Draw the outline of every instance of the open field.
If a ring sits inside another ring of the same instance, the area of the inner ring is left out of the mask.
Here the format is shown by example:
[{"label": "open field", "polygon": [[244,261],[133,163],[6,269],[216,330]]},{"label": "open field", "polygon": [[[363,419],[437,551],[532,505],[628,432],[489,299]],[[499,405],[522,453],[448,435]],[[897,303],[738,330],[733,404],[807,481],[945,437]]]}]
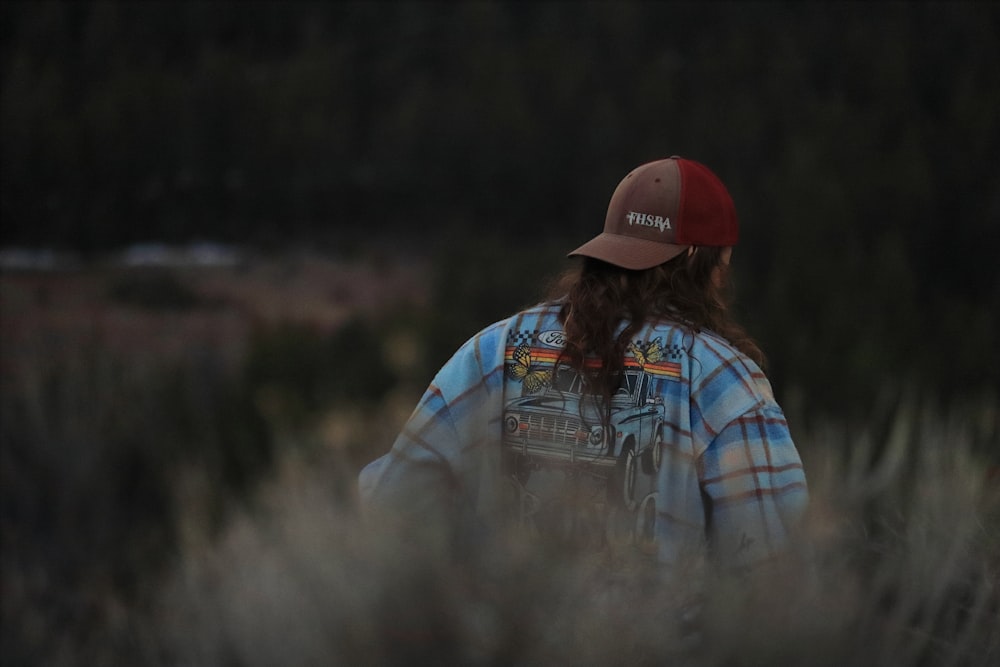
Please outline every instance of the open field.
[{"label": "open field", "polygon": [[0,273],[0,445],[2,660],[4,665],[243,665],[414,664],[420,660],[465,665],[659,663],[670,657],[686,665],[988,665],[1000,659],[1000,479],[990,467],[996,464],[998,407],[995,394],[949,409],[936,407],[916,393],[887,397],[884,424],[813,423],[796,431],[814,498],[802,545],[813,556],[739,582],[709,579],[697,633],[681,634],[669,620],[681,613],[679,583],[650,587],[640,579],[607,583],[574,559],[533,559],[511,547],[510,558],[487,573],[470,564],[410,561],[359,526],[352,497],[358,467],[386,449],[426,382],[414,361],[425,345],[418,315],[430,306],[425,266],[307,257],[188,269],[94,267],[57,272]]},{"label": "open field", "polygon": [[240,358],[253,327],[284,324],[302,324],[327,333],[358,315],[375,316],[398,304],[426,307],[426,268],[416,261],[403,264],[397,260],[378,263],[338,260],[315,256],[268,259],[248,259],[231,266],[135,267],[119,264],[40,271],[7,271],[0,275],[0,307],[5,363],[24,357],[34,345],[44,347],[44,355],[73,353],[95,344],[128,358],[174,359],[189,353],[192,347],[204,346],[234,362]]}]

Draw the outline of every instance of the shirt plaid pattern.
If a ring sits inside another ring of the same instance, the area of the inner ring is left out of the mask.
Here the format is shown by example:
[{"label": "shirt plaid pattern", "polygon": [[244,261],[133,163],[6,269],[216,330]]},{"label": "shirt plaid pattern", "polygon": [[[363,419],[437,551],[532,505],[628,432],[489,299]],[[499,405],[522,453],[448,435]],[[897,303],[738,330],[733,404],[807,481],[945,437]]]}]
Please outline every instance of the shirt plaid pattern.
[{"label": "shirt plaid pattern", "polygon": [[[655,504],[653,535],[657,557],[664,563],[679,563],[692,545],[707,545],[716,561],[728,567],[746,566],[769,559],[784,549],[807,504],[807,487],[803,469],[784,416],[761,369],[727,342],[710,332],[696,333],[666,320],[647,324],[637,335],[638,342],[656,341],[670,365],[667,373],[646,366],[650,395],[638,403],[661,412],[659,461],[644,492]],[[521,374],[510,373],[510,350],[559,333],[558,305],[548,304],[529,309],[489,326],[468,340],[438,372],[388,453],[364,467],[358,482],[363,510],[385,509],[400,521],[420,524],[432,515],[456,517],[467,540],[494,529],[502,514],[507,481],[501,462],[505,409],[526,395],[543,396],[542,384],[555,382],[544,365],[524,360]],[[522,379],[527,372],[539,373],[532,385]]]}]

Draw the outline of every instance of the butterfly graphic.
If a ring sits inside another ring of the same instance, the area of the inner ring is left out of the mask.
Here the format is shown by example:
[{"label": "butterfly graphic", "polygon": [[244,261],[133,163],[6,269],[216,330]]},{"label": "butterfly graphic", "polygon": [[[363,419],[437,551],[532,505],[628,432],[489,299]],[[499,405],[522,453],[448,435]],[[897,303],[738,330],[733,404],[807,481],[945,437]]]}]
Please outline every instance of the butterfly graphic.
[{"label": "butterfly graphic", "polygon": [[646,364],[651,363],[655,363],[663,359],[664,353],[661,338],[657,338],[652,341],[645,343],[642,348],[639,346],[643,344],[629,343],[629,349],[639,364],[641,368],[645,368]]},{"label": "butterfly graphic", "polygon": [[532,365],[531,351],[527,343],[521,343],[515,350],[513,354],[513,363],[507,364],[506,369],[508,374],[513,378],[521,381],[525,390],[530,394],[537,392],[551,383],[552,371]]}]

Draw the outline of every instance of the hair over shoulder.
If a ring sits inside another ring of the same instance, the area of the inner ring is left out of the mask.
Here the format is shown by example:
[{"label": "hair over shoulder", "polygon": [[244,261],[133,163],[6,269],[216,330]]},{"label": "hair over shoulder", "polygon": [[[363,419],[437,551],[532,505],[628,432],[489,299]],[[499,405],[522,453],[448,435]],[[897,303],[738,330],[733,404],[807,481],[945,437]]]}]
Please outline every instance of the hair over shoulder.
[{"label": "hair over shoulder", "polygon": [[[671,321],[696,333],[707,329],[722,337],[761,367],[765,367],[765,358],[759,346],[731,316],[728,265],[722,263],[722,248],[702,246],[690,254],[684,253],[665,263],[643,270],[624,269],[586,256],[581,265],[563,273],[550,290],[549,301],[561,303],[560,317],[566,336],[567,344],[560,360],[580,371],[587,381],[589,392],[609,398],[617,388],[624,361],[625,351],[633,336],[645,323],[660,320]],[[584,357],[595,354],[602,363],[592,371],[585,371]],[[625,328],[616,336],[616,332],[622,321],[626,322]]]}]

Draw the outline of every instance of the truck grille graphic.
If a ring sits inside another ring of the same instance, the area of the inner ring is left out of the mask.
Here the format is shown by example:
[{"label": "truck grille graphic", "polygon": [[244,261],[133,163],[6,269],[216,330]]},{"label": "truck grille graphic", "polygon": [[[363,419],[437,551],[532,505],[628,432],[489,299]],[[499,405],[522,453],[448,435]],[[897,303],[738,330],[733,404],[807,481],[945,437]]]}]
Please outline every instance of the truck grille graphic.
[{"label": "truck grille graphic", "polygon": [[549,415],[521,414],[521,428],[527,430],[527,437],[529,441],[540,442],[547,442],[572,446],[582,443],[582,436],[577,437],[580,430],[580,420]]}]

